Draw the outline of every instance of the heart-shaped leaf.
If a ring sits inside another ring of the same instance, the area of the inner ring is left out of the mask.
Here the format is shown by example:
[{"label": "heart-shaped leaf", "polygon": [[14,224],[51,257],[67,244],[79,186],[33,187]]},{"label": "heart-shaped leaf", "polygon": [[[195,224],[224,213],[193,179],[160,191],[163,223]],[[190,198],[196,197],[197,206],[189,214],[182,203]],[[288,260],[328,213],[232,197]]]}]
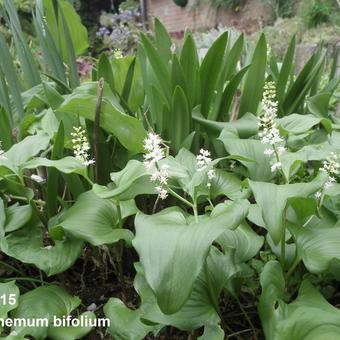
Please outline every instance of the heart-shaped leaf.
[{"label": "heart-shaped leaf", "polygon": [[92,191],[88,191],[79,196],[76,202],[61,218],[59,225],[63,227],[66,231],[75,237],[95,245],[109,244],[114,243],[122,239],[130,244],[133,236],[132,232],[126,229],[117,228],[118,220],[117,207],[110,201],[99,197]]},{"label": "heart-shaped leaf", "polygon": [[[276,244],[280,241],[284,228],[285,212],[287,203],[290,198],[297,197],[307,197],[319,190],[324,184],[326,180],[324,174],[321,174],[309,183],[302,183],[278,185],[270,183],[249,181],[250,187],[253,192],[256,202],[260,208],[266,227],[274,242]],[[272,209],[273,202],[275,202],[275,209]]]},{"label": "heart-shaped leaf", "polygon": [[11,331],[15,331],[19,335],[30,335],[38,340],[47,338],[49,328],[53,325],[53,318],[55,317],[60,318],[64,316],[68,316],[73,310],[79,306],[81,301],[78,297],[73,297],[60,287],[51,285],[46,285],[37,288],[27,293],[20,296],[19,305],[16,310],[12,313],[11,317],[15,319],[48,319],[48,327],[27,327],[23,326],[13,327]]},{"label": "heart-shaped leaf", "polygon": [[83,241],[67,238],[62,241],[55,240],[55,246],[44,246],[43,241],[43,234],[41,229],[39,226],[27,224],[27,226],[9,234],[5,237],[0,239],[0,248],[2,252],[23,262],[36,265],[40,269],[44,271],[49,276],[62,272],[71,267],[76,260],[80,255],[83,245]]},{"label": "heart-shaped leaf", "polygon": [[183,306],[190,295],[195,280],[199,274],[203,265],[211,244],[218,237],[227,229],[235,229],[245,217],[248,211],[248,203],[243,201],[233,203],[218,205],[210,216],[201,216],[198,222],[193,222],[192,217],[188,219],[180,209],[167,209],[150,217],[140,213],[135,218],[136,234],[133,244],[139,254],[141,262],[144,268],[147,281],[155,293],[159,305],[162,311],[167,314],[175,313]]}]

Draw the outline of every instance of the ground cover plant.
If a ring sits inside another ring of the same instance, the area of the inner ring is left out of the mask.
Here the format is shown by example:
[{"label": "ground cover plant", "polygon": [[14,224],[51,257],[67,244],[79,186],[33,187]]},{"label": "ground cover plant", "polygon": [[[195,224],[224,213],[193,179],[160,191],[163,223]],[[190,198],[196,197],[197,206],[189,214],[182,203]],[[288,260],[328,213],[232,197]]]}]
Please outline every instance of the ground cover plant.
[{"label": "ground cover plant", "polygon": [[[340,275],[340,184],[340,119],[335,113],[339,80],[336,76],[337,54],[330,65],[325,63],[325,52],[321,45],[298,74],[294,69],[295,41],[293,37],[281,63],[268,50],[265,34],[261,36],[253,48],[242,35],[230,37],[227,32],[219,36],[203,57],[199,57],[192,34],[187,31],[180,47],[175,47],[163,25],[156,19],[154,36],[141,35],[137,53],[133,56],[103,54],[93,62],[90,79],[84,79],[78,75],[76,59],[88,46],[86,30],[68,1],[37,1],[32,15],[39,49],[33,52],[23,33],[12,0],[3,0],[0,12],[12,35],[10,42],[0,33],[0,320],[48,318],[48,324],[36,326],[0,324],[0,332],[3,339],[220,339],[337,339],[340,329],[338,282]],[[109,327],[86,325],[56,327],[52,320],[70,316],[75,319],[108,318]]]}]

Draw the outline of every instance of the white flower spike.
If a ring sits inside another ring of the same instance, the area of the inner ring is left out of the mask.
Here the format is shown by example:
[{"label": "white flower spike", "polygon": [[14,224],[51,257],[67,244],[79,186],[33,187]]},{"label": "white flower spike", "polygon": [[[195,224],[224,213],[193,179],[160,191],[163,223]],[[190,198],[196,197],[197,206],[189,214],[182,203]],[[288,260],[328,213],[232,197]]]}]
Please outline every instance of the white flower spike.
[{"label": "white flower spike", "polygon": [[155,188],[158,193],[159,198],[163,200],[168,197],[168,193],[166,188],[168,181],[169,175],[165,167],[159,168],[158,162],[164,158],[166,153],[164,147],[163,148],[164,142],[160,136],[153,132],[149,132],[147,137],[145,139],[143,145],[146,153],[144,155],[144,167],[148,170],[152,169],[155,165],[155,170],[152,174],[150,178],[151,181],[157,183],[157,185]]},{"label": "white flower spike", "polygon": [[86,136],[86,131],[80,126],[78,127],[73,127],[74,132],[71,132],[73,148],[74,155],[76,159],[80,160],[85,166],[88,166],[95,163],[94,159],[90,159],[89,150],[90,150],[90,146]]},{"label": "white flower spike", "polygon": [[336,153],[332,152],[325,162],[323,162],[323,166],[320,170],[325,172],[328,176],[328,180],[325,184],[325,189],[329,188],[336,182],[336,178],[339,176],[340,172],[340,162],[339,164],[340,157]]}]

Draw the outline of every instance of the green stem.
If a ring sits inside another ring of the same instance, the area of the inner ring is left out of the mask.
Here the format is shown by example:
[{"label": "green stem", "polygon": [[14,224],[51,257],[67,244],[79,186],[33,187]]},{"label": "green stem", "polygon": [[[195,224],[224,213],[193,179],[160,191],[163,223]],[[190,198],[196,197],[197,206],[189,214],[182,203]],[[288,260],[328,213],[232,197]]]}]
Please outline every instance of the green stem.
[{"label": "green stem", "polygon": [[120,203],[118,200],[116,203],[117,208],[118,220],[118,227],[121,228],[123,227],[122,215]]},{"label": "green stem", "polygon": [[[273,146],[273,149],[275,154],[276,160],[277,162],[281,163],[281,159],[280,158],[279,153],[278,153],[276,148],[274,144]],[[284,170],[283,172],[282,167],[280,170],[286,184],[290,183],[289,182],[285,175]]]},{"label": "green stem", "polygon": [[280,260],[282,269],[283,271],[285,267],[286,246],[285,239],[285,228],[283,228],[283,231],[281,239],[281,256]]},{"label": "green stem", "polygon": [[168,188],[168,192],[175,197],[190,207],[194,210],[195,208],[194,204],[193,204],[179,195],[169,187]]},{"label": "green stem", "polygon": [[9,269],[15,272],[24,276],[26,275],[25,273],[17,269],[13,266],[2,261],[0,261],[0,265],[1,265],[8,268]]},{"label": "green stem", "polygon": [[198,216],[197,203],[195,202],[193,206],[193,210],[195,219],[195,222],[198,223]]},{"label": "green stem", "polygon": [[257,337],[256,330],[253,323],[252,322],[247,313],[243,307],[240,301],[236,295],[235,298],[240,308],[248,323],[252,331],[254,336],[253,339],[255,340],[259,339]]},{"label": "green stem", "polygon": [[301,261],[299,257],[297,255],[296,257],[293,264],[292,265],[288,271],[285,277],[286,281],[288,280],[300,262]]}]

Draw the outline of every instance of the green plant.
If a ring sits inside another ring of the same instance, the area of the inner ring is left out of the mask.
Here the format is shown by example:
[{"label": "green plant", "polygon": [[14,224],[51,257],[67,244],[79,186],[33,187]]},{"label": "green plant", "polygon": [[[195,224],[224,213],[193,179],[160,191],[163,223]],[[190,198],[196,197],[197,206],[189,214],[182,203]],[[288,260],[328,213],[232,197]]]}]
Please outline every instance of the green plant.
[{"label": "green plant", "polygon": [[[93,328],[92,324],[72,327],[54,327],[53,318],[86,318],[93,320],[102,313],[109,322],[97,332],[118,339],[143,339],[149,336],[174,338],[175,329],[202,339],[223,339],[241,334],[248,337],[273,339],[336,338],[340,332],[336,288],[339,278],[339,207],[340,136],[339,119],[331,109],[330,101],[339,84],[335,73],[338,53],[325,79],[324,54],[321,46],[297,75],[294,66],[296,39],[292,38],[281,64],[271,54],[267,61],[267,43],[263,34],[255,44],[247,43],[242,35],[230,40],[227,32],[219,36],[200,61],[192,33],[187,32],[182,47],[174,52],[169,35],[161,23],[155,21],[155,37],[142,36],[137,55],[110,59],[105,53],[93,60],[92,81],[76,80],[63,69],[58,78],[42,72],[41,65],[27,69],[29,57],[11,2],[6,1],[3,9],[9,24],[13,25],[20,63],[10,64],[11,51],[3,38],[0,53],[4,56],[0,76],[0,251],[0,320],[47,318],[47,324],[40,327],[0,324],[0,334],[6,338],[71,339],[84,338]],[[83,43],[71,38],[67,26],[76,19],[73,11],[65,22],[62,7],[50,13],[49,27],[60,39],[55,40],[41,29],[40,41],[58,49],[47,56],[73,61],[73,54],[84,47]],[[45,12],[53,9],[39,1],[35,13],[36,27],[40,27]],[[60,70],[52,61],[48,69]],[[21,114],[11,111],[13,103]],[[257,311],[262,325],[253,316]],[[19,131],[14,139],[12,128]]]},{"label": "green plant", "polygon": [[244,6],[245,2],[245,0],[212,0],[212,5],[217,8],[224,8],[229,9],[238,10]]},{"label": "green plant", "polygon": [[314,0],[307,13],[307,23],[308,27],[315,27],[323,23],[327,23],[331,20],[332,7],[330,6],[326,3],[322,1],[318,0]]}]

